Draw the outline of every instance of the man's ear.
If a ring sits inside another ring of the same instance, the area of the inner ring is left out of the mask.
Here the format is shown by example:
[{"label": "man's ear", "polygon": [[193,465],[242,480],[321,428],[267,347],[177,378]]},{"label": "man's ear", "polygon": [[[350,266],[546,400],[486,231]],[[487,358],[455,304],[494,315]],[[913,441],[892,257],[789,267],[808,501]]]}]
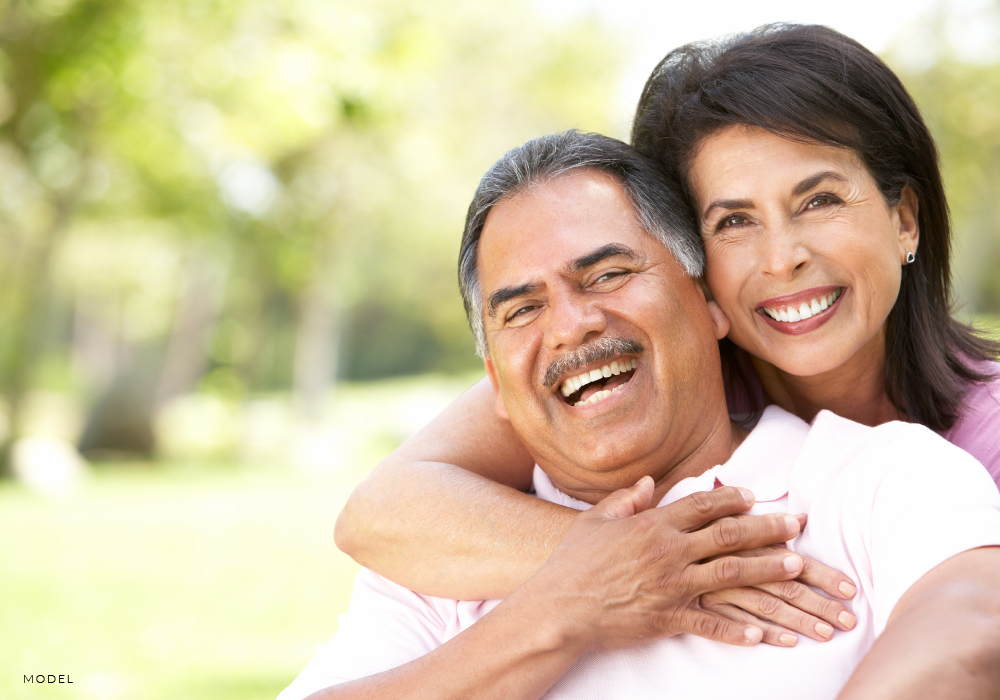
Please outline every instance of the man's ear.
[{"label": "man's ear", "polygon": [[916,255],[919,242],[919,223],[918,219],[919,203],[916,193],[909,185],[904,185],[901,191],[899,203],[896,208],[899,222],[898,238],[900,249],[900,259],[904,265],[908,252]]},{"label": "man's ear", "polygon": [[708,302],[713,302],[714,298],[704,276],[697,278],[698,285],[701,290],[703,295]]},{"label": "man's ear", "polygon": [[709,314],[712,320],[716,335],[717,340],[720,340],[728,334],[730,327],[730,321],[721,308],[716,302],[711,300],[707,302]]},{"label": "man's ear", "polygon": [[495,409],[498,416],[503,419],[509,421],[509,417],[503,399],[502,392],[500,391],[498,375],[494,362],[490,357],[484,358],[484,365],[488,376],[495,393]]}]

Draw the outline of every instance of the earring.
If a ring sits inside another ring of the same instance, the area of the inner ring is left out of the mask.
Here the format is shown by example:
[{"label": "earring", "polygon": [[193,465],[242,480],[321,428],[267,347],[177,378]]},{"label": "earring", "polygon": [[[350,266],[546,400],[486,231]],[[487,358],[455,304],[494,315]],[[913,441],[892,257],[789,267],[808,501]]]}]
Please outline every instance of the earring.
[{"label": "earring", "polygon": [[912,252],[908,252],[906,256],[906,264],[912,264],[915,260],[915,254]]}]

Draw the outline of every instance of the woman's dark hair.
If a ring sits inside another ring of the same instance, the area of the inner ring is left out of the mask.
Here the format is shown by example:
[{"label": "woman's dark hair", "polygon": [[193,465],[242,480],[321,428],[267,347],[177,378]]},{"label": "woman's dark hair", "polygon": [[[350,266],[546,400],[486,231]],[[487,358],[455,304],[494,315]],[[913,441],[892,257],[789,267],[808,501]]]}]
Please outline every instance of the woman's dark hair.
[{"label": "woman's dark hair", "polygon": [[[633,123],[632,143],[640,150],[658,159],[674,176],[691,200],[686,173],[697,148],[706,137],[732,124],[760,127],[788,139],[832,145],[854,151],[862,160],[890,207],[898,203],[905,184],[917,194],[920,243],[916,261],[904,267],[899,294],[887,322],[885,384],[889,400],[911,419],[938,431],[950,428],[956,420],[968,384],[990,378],[976,363],[996,358],[1000,344],[981,337],[951,316],[950,220],[934,141],[911,96],[885,63],[859,43],[825,26],[776,24],[719,41],[690,44],[670,52],[654,70],[646,84]],[[744,375],[731,344],[723,348],[730,378]],[[743,382],[747,397],[755,396]]]}]

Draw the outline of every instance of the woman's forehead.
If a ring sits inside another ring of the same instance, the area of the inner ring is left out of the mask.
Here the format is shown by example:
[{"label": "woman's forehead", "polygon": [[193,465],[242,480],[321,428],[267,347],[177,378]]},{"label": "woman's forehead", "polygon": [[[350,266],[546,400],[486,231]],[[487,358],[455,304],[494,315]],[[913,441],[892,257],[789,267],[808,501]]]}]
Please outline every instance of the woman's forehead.
[{"label": "woman's forehead", "polygon": [[688,180],[702,215],[709,202],[719,196],[731,199],[749,198],[752,193],[773,189],[791,192],[808,188],[809,181],[819,181],[824,173],[852,182],[862,179],[872,180],[858,155],[850,150],[829,145],[784,137],[760,128],[735,125],[721,130],[705,138],[691,160],[688,173]]}]

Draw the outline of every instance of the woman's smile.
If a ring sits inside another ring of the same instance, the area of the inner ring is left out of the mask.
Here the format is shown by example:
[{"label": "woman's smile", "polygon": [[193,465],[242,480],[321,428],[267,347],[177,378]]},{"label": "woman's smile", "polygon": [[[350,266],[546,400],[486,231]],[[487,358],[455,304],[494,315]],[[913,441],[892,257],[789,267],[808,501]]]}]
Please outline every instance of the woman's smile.
[{"label": "woman's smile", "polygon": [[816,330],[828,322],[839,309],[846,287],[828,286],[819,288],[813,288],[798,294],[766,300],[755,311],[763,317],[766,324],[777,331],[790,335],[801,335]]}]

